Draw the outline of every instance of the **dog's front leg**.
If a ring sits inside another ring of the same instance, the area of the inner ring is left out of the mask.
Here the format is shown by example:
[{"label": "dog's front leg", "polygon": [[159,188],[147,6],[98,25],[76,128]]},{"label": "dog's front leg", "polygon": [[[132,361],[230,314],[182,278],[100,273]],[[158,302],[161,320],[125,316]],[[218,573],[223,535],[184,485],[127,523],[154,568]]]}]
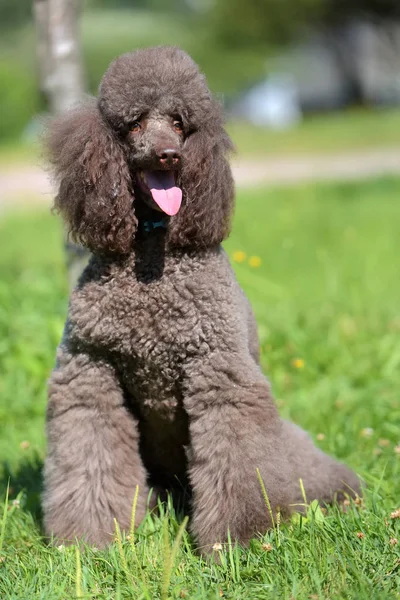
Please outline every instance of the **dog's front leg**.
[{"label": "dog's front leg", "polygon": [[139,435],[136,421],[124,404],[124,397],[113,368],[104,361],[92,358],[86,354],[73,354],[61,347],[58,358],[58,363],[50,381],[47,420],[48,450],[44,473],[45,487],[43,502],[45,529],[61,541],[73,541],[76,537],[101,547],[113,538],[115,517],[123,529],[129,528],[132,504],[137,484],[139,488],[137,511],[137,521],[141,520],[145,513],[147,496],[146,473],[139,455]]},{"label": "dog's front leg", "polygon": [[[284,450],[284,440],[282,434],[282,425],[271,397],[268,383],[251,357],[238,360],[238,356],[220,353],[212,356],[210,360],[197,360],[186,369],[188,377],[184,405],[189,418],[190,445],[189,454],[189,476],[193,491],[193,510],[192,529],[202,552],[210,552],[214,543],[226,541],[228,529],[233,540],[245,543],[258,532],[262,532],[272,525],[272,520],[278,512],[288,513],[290,501],[291,471]],[[268,495],[271,512],[266,505],[257,473],[258,468]]]}]

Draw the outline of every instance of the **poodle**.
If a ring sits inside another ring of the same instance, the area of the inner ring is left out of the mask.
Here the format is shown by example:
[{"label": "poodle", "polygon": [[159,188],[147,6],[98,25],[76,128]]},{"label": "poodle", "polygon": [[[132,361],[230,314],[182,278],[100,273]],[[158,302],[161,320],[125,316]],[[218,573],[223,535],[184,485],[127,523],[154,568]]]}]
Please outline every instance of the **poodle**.
[{"label": "poodle", "polygon": [[[93,255],[71,296],[67,321],[50,382],[47,416],[48,455],[45,462],[43,502],[45,529],[59,540],[83,539],[101,548],[113,538],[115,517],[122,528],[129,528],[133,498],[138,485],[137,520],[144,518],[150,489],[177,490],[188,487],[191,495],[191,530],[201,552],[209,553],[216,542],[226,542],[228,529],[232,538],[243,544],[272,525],[274,513],[286,516],[304,503],[300,478],[308,500],[317,499],[325,504],[361,492],[357,475],[316,448],[305,431],[279,417],[268,382],[260,368],[257,328],[249,302],[239,286],[221,244],[229,232],[234,196],[233,181],[227,157],[233,146],[224,128],[220,107],[213,98],[199,69],[188,55],[176,47],[157,47],[122,55],[113,62],[102,79],[97,97],[53,120],[48,129],[47,148],[59,187],[54,207],[62,214],[72,238],[90,249]],[[266,508],[259,476],[264,483],[272,510]]]}]

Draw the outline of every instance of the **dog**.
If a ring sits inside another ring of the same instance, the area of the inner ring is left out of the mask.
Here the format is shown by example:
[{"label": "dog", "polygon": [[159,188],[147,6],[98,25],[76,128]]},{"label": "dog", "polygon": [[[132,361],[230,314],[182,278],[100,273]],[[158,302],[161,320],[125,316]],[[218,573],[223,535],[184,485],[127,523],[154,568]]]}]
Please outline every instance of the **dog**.
[{"label": "dog", "polygon": [[[143,520],[150,486],[168,490],[187,485],[191,491],[191,530],[201,551],[208,554],[216,542],[226,542],[228,529],[232,539],[244,544],[271,526],[274,513],[285,517],[304,502],[300,478],[308,498],[328,503],[361,493],[357,475],[316,448],[304,430],[280,418],[267,380],[260,368],[256,322],[248,300],[238,284],[221,243],[228,236],[234,201],[234,188],[228,157],[233,145],[224,129],[221,108],[212,96],[198,67],[186,53],[176,47],[157,47],[122,55],[111,64],[101,83],[98,96],[52,121],[46,144],[59,188],[54,207],[63,217],[73,238],[92,251],[92,257],[71,297],[66,325],[49,385],[47,420],[48,454],[45,464],[44,519],[47,532],[62,540],[82,539],[101,548],[113,538],[114,517],[123,529],[129,528],[132,501],[138,485],[137,520]],[[263,481],[272,511],[266,508],[259,478]]]}]

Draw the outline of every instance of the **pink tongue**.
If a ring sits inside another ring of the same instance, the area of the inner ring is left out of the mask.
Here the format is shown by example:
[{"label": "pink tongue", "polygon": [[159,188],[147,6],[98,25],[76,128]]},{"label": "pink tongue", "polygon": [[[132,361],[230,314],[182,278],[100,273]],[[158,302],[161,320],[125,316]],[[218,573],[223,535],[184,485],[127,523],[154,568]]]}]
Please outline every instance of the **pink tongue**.
[{"label": "pink tongue", "polygon": [[175,186],[175,180],[173,172],[169,171],[145,171],[144,174],[145,181],[151,192],[153,199],[162,211],[171,216],[175,215],[180,209],[182,198],[182,191],[179,187]]}]

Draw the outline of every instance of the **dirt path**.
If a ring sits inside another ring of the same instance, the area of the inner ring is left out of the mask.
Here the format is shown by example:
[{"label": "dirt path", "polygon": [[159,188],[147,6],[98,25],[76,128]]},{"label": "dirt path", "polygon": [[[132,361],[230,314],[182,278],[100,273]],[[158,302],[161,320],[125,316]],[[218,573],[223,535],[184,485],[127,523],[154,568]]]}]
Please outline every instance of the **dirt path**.
[{"label": "dirt path", "polygon": [[[368,150],[337,155],[310,155],[277,157],[266,157],[262,159],[236,158],[232,163],[234,176],[238,187],[254,187],[262,185],[289,185],[307,181],[320,180],[346,180],[371,177],[388,174],[400,174],[400,148]],[[38,165],[22,164],[0,169],[0,207],[19,204],[34,203],[50,204],[53,196],[53,190],[47,174]]]},{"label": "dirt path", "polygon": [[233,165],[234,174],[238,186],[257,186],[261,184],[276,185],[288,185],[306,181],[329,180],[343,180],[360,179],[388,174],[400,174],[400,148],[392,148],[390,149],[377,149],[333,155],[314,155],[290,156],[274,158],[270,157],[263,160],[251,161],[247,158],[236,160]]}]

